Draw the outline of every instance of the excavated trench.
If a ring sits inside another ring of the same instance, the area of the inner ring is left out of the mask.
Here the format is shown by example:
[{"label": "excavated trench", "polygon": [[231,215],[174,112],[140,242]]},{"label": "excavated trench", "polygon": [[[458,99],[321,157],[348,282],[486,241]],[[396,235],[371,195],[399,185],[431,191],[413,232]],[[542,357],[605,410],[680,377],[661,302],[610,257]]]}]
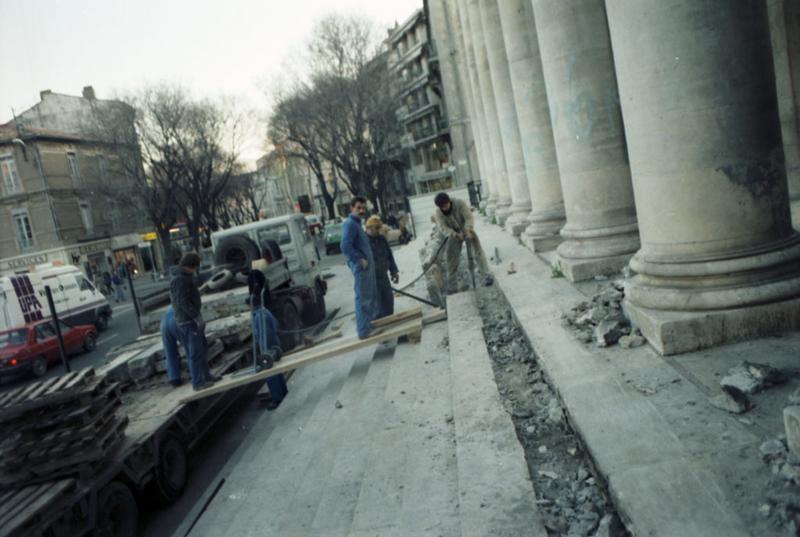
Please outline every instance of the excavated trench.
[{"label": "excavated trench", "polygon": [[484,326],[484,336],[492,362],[496,380],[505,408],[512,417],[519,440],[524,449],[540,512],[549,534],[555,536],[576,536],[621,537],[630,535],[620,521],[615,507],[612,503],[604,481],[596,471],[580,439],[570,425],[556,393],[546,380],[538,363],[537,358],[526,337],[517,323],[504,296],[497,286],[479,289],[477,298]]}]

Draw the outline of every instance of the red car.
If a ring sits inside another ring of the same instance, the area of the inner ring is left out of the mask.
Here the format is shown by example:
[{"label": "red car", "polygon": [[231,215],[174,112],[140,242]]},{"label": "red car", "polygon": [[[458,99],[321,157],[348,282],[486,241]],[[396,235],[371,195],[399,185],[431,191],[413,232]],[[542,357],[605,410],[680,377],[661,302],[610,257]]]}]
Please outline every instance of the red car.
[{"label": "red car", "polygon": [[[47,371],[49,364],[60,361],[60,352],[54,324],[49,320],[30,324],[23,327],[0,331],[0,376],[16,374],[31,371],[35,377],[42,377]],[[82,325],[72,326],[60,320],[62,334],[67,354],[70,355],[82,352],[91,352],[96,347],[97,330],[94,325]]]}]

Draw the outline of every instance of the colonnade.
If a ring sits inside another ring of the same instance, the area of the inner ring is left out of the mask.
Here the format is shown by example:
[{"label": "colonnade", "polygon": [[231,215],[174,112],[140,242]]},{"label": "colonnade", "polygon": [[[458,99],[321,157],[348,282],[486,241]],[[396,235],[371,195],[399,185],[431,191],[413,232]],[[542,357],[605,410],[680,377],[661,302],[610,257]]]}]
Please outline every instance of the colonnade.
[{"label": "colonnade", "polygon": [[778,96],[798,51],[773,53],[773,42],[788,39],[772,30],[765,0],[636,0],[455,0],[449,9],[458,22],[453,39],[465,73],[459,73],[477,150],[488,214],[538,253],[555,249],[555,259],[568,279],[578,281],[630,267],[635,275],[627,283],[625,309],[657,349],[668,354],[783,329],[800,327],[800,237],[792,225],[790,194],[798,191],[795,171],[787,174],[783,145],[788,125],[800,124],[785,117],[794,97]]}]

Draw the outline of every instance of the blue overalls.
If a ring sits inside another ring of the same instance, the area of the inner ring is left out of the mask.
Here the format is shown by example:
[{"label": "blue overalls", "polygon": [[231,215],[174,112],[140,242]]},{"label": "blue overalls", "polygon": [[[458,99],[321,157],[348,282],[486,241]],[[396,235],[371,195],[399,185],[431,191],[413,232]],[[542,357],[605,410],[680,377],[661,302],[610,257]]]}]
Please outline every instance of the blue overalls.
[{"label": "blue overalls", "polygon": [[[368,238],[361,225],[361,219],[351,214],[345,221],[342,227],[342,238],[340,244],[341,250],[347,259],[347,264],[354,276],[355,309],[358,337],[363,338],[368,336],[372,329],[371,323],[377,316],[376,297],[377,293],[374,260]],[[368,264],[366,269],[362,268],[361,263],[362,258],[366,260]]]},{"label": "blue overalls", "polygon": [[[257,351],[263,352],[274,346],[280,346],[280,342],[277,334],[278,324],[275,318],[268,309],[262,306],[258,306],[253,313],[253,336],[257,345]],[[267,378],[266,381],[273,403],[279,404],[288,392],[288,388],[283,373],[275,376]]]}]

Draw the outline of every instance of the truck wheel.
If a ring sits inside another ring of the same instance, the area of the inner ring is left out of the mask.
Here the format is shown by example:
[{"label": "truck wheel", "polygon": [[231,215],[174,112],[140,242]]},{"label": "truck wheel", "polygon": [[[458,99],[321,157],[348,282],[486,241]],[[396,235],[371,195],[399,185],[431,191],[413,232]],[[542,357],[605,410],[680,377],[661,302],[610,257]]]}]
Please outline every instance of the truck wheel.
[{"label": "truck wheel", "polygon": [[280,334],[281,347],[284,352],[288,351],[294,348],[302,338],[302,333],[298,332],[302,327],[301,318],[298,309],[292,300],[288,299],[282,303],[280,314],[280,329],[287,331],[287,333]]},{"label": "truck wheel", "polygon": [[188,470],[187,453],[181,441],[175,434],[167,433],[161,441],[159,448],[159,460],[155,470],[155,478],[150,484],[149,496],[153,498],[157,504],[164,506],[172,504],[180,498],[187,484]]},{"label": "truck wheel", "polygon": [[207,281],[205,285],[209,290],[214,291],[222,289],[228,285],[234,278],[233,274],[230,270],[224,269],[215,274]]},{"label": "truck wheel", "polygon": [[83,348],[86,353],[92,352],[96,347],[96,337],[92,334],[87,334],[84,340],[83,344]]},{"label": "truck wheel", "polygon": [[216,249],[215,266],[231,266],[236,269],[249,268],[253,260],[260,258],[259,247],[250,239],[243,235],[233,235],[222,240]]},{"label": "truck wheel", "polygon": [[95,322],[96,329],[101,332],[107,330],[109,321],[108,316],[104,314],[99,314]]},{"label": "truck wheel", "polygon": [[305,326],[309,326],[314,325],[320,322],[324,319],[326,310],[324,294],[321,283],[316,280],[311,294],[313,299],[305,302],[303,312],[303,320]]},{"label": "truck wheel", "polygon": [[112,481],[99,491],[97,503],[97,529],[94,535],[105,537],[135,537],[138,533],[138,507],[135,499],[129,487],[118,481]]},{"label": "truck wheel", "polygon": [[41,377],[45,375],[47,371],[48,367],[47,360],[45,356],[38,356],[32,363],[32,372],[35,377]]}]

